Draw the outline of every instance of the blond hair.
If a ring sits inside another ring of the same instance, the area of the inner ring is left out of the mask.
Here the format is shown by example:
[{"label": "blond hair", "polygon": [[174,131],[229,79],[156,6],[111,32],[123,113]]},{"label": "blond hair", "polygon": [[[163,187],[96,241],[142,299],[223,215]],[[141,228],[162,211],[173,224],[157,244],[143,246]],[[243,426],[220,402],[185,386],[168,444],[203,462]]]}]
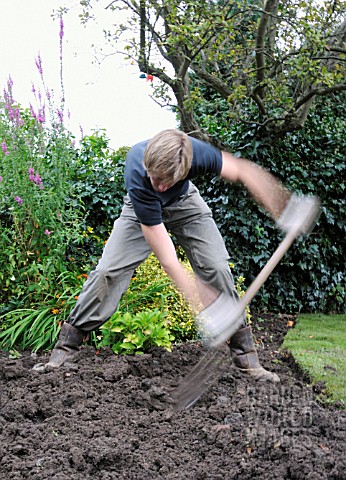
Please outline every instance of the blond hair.
[{"label": "blond hair", "polygon": [[159,177],[165,181],[174,183],[185,178],[188,174],[191,167],[193,154],[192,145],[190,140],[186,133],[173,129],[168,129],[162,131],[157,134],[149,141],[144,154],[143,164],[149,175]]}]

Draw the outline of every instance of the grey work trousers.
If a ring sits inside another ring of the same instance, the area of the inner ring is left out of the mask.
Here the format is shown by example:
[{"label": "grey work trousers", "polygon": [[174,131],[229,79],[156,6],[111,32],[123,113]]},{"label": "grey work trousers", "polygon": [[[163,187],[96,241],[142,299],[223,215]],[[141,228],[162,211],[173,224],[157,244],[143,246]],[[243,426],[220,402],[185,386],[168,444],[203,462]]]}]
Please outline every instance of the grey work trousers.
[{"label": "grey work trousers", "polygon": [[[126,196],[120,217],[115,221],[113,230],[106,244],[101,258],[95,270],[91,272],[84,286],[76,304],[70,315],[69,323],[76,327],[86,331],[94,330],[108,320],[116,310],[121,297],[127,290],[134,271],[150,254],[151,250],[143,235],[140,223],[136,216],[132,205],[128,196]],[[194,271],[205,282],[220,291],[226,292],[234,298],[238,298],[229,264],[229,256],[220,233],[212,217],[212,212],[200,195],[197,188],[190,182],[188,192],[172,205],[163,209],[163,221],[167,229],[174,235],[186,254]],[[244,326],[246,321],[244,316]]]}]

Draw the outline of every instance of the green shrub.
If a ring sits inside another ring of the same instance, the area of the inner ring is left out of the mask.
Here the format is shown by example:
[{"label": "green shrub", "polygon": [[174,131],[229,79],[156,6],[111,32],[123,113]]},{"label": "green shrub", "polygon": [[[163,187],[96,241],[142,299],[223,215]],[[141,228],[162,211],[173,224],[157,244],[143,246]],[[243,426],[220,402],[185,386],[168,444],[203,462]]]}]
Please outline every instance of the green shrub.
[{"label": "green shrub", "polygon": [[[198,334],[194,319],[194,315],[190,307],[181,294],[176,288],[161,266],[155,255],[151,254],[136,270],[135,275],[132,279],[128,290],[122,298],[119,305],[119,312],[128,312],[135,314],[144,308],[155,309],[165,312],[166,317],[170,330],[178,342],[195,338]],[[244,277],[238,277],[235,285],[239,295],[241,297],[244,293],[243,285],[245,280]],[[186,269],[191,270],[191,266],[180,248],[179,247],[178,252]],[[251,316],[248,308],[247,317],[249,321]],[[230,264],[231,268],[234,266]]]},{"label": "green shrub", "polygon": [[115,354],[141,354],[156,346],[161,347],[171,351],[172,343],[174,337],[170,332],[167,320],[164,312],[160,312],[157,308],[153,310],[148,310],[132,315],[128,312],[124,314],[117,312],[100,329],[103,335],[99,339],[98,348],[110,346]]},{"label": "green shrub", "polygon": [[124,147],[119,149],[115,152],[109,148],[109,140],[103,130],[92,133],[92,135],[83,137],[79,148],[75,150],[75,156],[70,168],[70,189],[74,194],[74,202],[77,208],[81,209],[83,214],[80,218],[78,227],[81,235],[81,242],[68,245],[68,258],[77,264],[79,269],[87,271],[93,268],[102,254],[105,242],[109,236],[114,222],[120,214],[125,193],[125,187],[123,175],[125,159],[128,148]]},{"label": "green shrub", "polygon": [[109,140],[103,130],[95,132],[91,135],[83,137],[75,159],[73,165],[73,172],[71,178],[73,189],[84,207],[85,211],[84,222],[93,229],[96,234],[103,239],[107,238],[113,226],[114,221],[120,214],[123,204],[123,198],[126,193],[124,178],[124,173],[125,159],[129,148],[123,147],[114,152],[109,146]]},{"label": "green shrub", "polygon": [[[206,105],[201,105],[201,124],[211,129],[212,135],[228,149],[240,156],[253,160],[268,169],[295,192],[320,196],[322,204],[322,215],[313,233],[296,241],[254,299],[253,304],[256,309],[290,313],[305,312],[345,312],[345,296],[346,292],[344,262],[346,227],[345,220],[346,210],[345,184],[346,172],[345,154],[346,148],[346,109],[345,94],[341,93],[330,99],[321,99],[311,111],[303,129],[274,140],[259,137],[255,123],[251,126],[238,123],[226,124],[224,119],[228,116],[215,114],[212,118],[206,114]],[[235,275],[245,277],[247,285],[254,279],[270,257],[283,237],[267,214],[250,197],[244,188],[232,184],[228,185],[214,178],[206,178],[197,186],[211,208],[234,264]],[[214,110],[217,101],[214,97],[213,102]]]},{"label": "green shrub", "polygon": [[[167,321],[170,329],[177,340],[184,340],[193,338],[196,333],[194,322],[194,316],[190,308],[179,291],[175,288],[170,279],[164,271],[161,266],[155,255],[151,254],[137,269],[132,279],[128,290],[122,298],[119,307],[119,311],[126,312],[135,313],[143,309],[143,307],[151,309],[158,309],[165,312]],[[188,265],[186,260],[184,265]]]}]

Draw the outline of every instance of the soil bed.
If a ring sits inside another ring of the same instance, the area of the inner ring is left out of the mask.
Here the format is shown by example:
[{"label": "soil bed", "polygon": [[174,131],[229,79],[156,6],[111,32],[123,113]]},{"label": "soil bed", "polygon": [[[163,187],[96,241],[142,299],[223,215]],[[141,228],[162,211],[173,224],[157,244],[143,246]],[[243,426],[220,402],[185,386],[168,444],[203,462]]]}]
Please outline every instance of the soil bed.
[{"label": "soil bed", "polygon": [[190,409],[176,412],[169,392],[200,358],[202,349],[198,342],[177,346],[172,353],[159,349],[142,356],[117,357],[107,351],[98,355],[89,347],[84,348],[79,362],[55,372],[40,374],[31,370],[31,366],[47,357],[35,358],[26,352],[20,359],[9,359],[7,352],[0,355],[0,478],[8,480],[37,479],[41,480],[102,479],[150,480],[155,479],[305,479],[346,479],[345,447],[346,429],[346,411],[321,405],[315,397],[318,388],[306,386],[290,358],[279,351],[287,326],[287,316],[264,316],[254,321],[253,328],[262,365],[280,375],[281,384],[259,383],[241,375],[230,365],[211,389]]}]

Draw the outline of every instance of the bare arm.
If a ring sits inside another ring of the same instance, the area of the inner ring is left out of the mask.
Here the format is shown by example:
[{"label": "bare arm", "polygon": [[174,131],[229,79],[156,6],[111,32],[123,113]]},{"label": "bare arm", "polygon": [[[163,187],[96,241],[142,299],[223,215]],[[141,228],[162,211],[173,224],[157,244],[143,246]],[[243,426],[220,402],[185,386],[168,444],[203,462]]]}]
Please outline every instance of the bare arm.
[{"label": "bare arm", "polygon": [[163,223],[159,225],[151,226],[142,225],[142,230],[146,240],[157,257],[162,267],[169,276],[191,306],[196,311],[200,311],[201,307],[198,290],[194,277],[188,273],[179,261],[177,257],[173,243]]},{"label": "bare arm", "polygon": [[221,177],[232,182],[239,182],[243,184],[255,199],[259,203],[265,207],[275,220],[279,218],[287,203],[291,195],[284,185],[270,173],[253,162],[240,158],[235,157],[229,153],[222,151],[222,157],[223,163],[221,173]]}]

